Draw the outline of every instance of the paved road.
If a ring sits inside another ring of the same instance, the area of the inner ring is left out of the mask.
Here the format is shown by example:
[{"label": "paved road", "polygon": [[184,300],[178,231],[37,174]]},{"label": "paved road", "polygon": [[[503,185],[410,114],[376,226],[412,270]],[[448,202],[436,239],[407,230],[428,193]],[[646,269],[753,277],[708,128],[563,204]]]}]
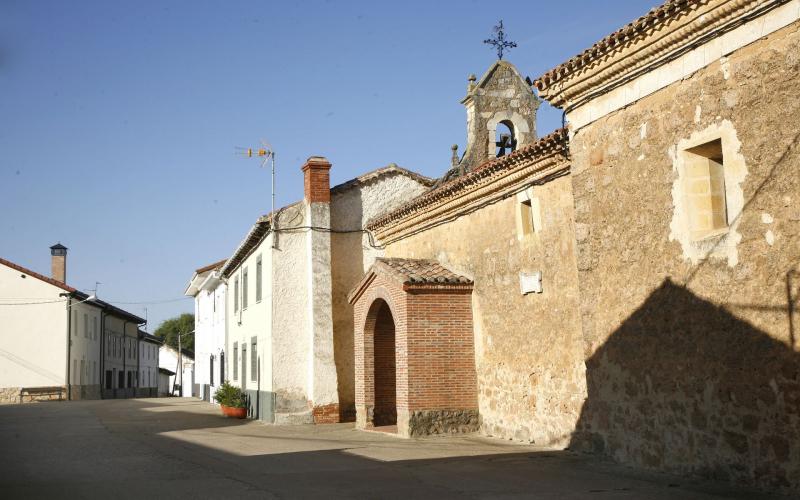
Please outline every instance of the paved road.
[{"label": "paved road", "polygon": [[478,437],[434,438],[411,440],[354,430],[351,424],[287,427],[266,426],[257,422],[226,420],[208,403],[185,399],[142,399],[33,404],[20,406],[0,406],[0,498],[102,498],[115,500],[125,498],[457,498],[587,498],[591,499],[751,498],[757,496],[725,486],[665,475],[644,473],[566,452],[555,452]]}]

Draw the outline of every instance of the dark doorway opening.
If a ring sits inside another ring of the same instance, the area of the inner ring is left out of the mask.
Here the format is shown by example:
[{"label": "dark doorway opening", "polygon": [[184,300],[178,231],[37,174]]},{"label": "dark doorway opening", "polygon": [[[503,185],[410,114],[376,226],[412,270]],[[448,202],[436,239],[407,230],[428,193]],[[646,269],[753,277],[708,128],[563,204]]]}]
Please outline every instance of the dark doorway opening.
[{"label": "dark doorway opening", "polygon": [[375,404],[373,422],[374,427],[396,426],[397,422],[396,389],[396,366],[395,325],[388,303],[382,301],[375,305],[378,309],[376,314],[374,336],[374,378]]}]

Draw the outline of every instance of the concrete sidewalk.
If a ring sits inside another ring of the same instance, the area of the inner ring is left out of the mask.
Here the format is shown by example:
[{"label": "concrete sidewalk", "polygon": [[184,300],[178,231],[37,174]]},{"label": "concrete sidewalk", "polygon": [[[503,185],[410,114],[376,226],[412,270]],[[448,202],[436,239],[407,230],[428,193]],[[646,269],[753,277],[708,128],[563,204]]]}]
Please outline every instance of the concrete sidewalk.
[{"label": "concrete sidewalk", "polygon": [[356,431],[351,424],[285,427],[269,426],[258,422],[224,419],[215,406],[195,400],[177,398],[46,403],[0,407],[0,497],[5,498],[456,498],[628,498],[642,499],[705,498],[771,498],[718,484],[638,471],[567,452],[553,451],[475,436],[407,440],[381,434]]}]

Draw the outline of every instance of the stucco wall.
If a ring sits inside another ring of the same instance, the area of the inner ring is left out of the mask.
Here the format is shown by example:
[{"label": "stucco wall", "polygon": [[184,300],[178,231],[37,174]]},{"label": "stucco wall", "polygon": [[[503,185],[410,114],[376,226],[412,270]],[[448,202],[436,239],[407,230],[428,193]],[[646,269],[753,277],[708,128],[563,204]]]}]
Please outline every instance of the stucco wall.
[{"label": "stucco wall", "polygon": [[[478,398],[482,432],[488,435],[555,446],[566,444],[577,420],[585,395],[583,360],[576,311],[578,307],[572,217],[572,195],[569,177],[561,177],[544,185],[535,187],[534,192],[540,201],[543,227],[539,233],[519,239],[517,229],[518,201],[513,197],[485,207],[468,215],[389,245],[386,251],[387,257],[433,258],[455,272],[474,279],[473,302]],[[542,271],[544,293],[521,295],[519,273]]]},{"label": "stucco wall", "polygon": [[[575,446],[605,454],[625,463],[771,487],[800,486],[800,366],[797,338],[798,265],[800,261],[800,186],[798,144],[800,137],[800,101],[796,92],[800,67],[800,34],[796,23],[704,67],[687,78],[578,130],[572,141],[577,249],[588,393],[574,441]],[[688,139],[721,128],[728,129],[726,162],[735,160],[743,173],[725,188],[738,205],[733,212],[731,235],[694,250],[681,240],[679,204],[679,151]]]},{"label": "stucco wall", "polygon": [[[214,390],[220,385],[220,355],[225,349],[225,293],[226,285],[219,281],[216,286],[210,290],[200,289],[195,297],[195,331],[196,383],[202,386],[208,385],[209,396],[213,395]],[[213,356],[213,381],[211,377],[211,356]],[[225,377],[231,378],[226,372]],[[208,399],[213,402],[213,397]],[[255,282],[253,286],[255,291]]]},{"label": "stucco wall", "polygon": [[64,290],[27,275],[24,279],[21,272],[0,264],[0,296],[6,301],[30,302],[59,301],[54,303],[0,307],[0,388],[13,387],[62,386],[66,383],[67,312],[64,299],[58,295]]},{"label": "stucco wall", "polygon": [[[332,287],[332,312],[334,336],[334,353],[338,383],[338,396],[342,416],[346,419],[355,419],[354,345],[353,336],[353,307],[347,302],[347,295],[373,263],[375,258],[382,255],[383,251],[371,246],[367,235],[360,233],[333,233],[331,237]],[[424,192],[427,188],[415,180],[403,175],[396,174],[381,177],[373,181],[333,194],[331,201],[331,227],[338,231],[360,230],[367,221],[397,207],[404,202]]]}]

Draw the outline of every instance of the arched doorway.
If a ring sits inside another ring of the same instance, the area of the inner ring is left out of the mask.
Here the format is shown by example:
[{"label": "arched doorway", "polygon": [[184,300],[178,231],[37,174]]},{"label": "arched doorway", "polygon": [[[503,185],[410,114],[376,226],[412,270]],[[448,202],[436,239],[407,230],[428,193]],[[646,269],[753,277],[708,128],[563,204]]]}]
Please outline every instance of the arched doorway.
[{"label": "arched doorway", "polygon": [[396,381],[397,365],[396,358],[395,325],[389,305],[379,298],[373,305],[374,321],[373,347],[374,357],[374,391],[375,403],[373,417],[373,425],[376,427],[393,426],[397,425],[397,385]]}]

